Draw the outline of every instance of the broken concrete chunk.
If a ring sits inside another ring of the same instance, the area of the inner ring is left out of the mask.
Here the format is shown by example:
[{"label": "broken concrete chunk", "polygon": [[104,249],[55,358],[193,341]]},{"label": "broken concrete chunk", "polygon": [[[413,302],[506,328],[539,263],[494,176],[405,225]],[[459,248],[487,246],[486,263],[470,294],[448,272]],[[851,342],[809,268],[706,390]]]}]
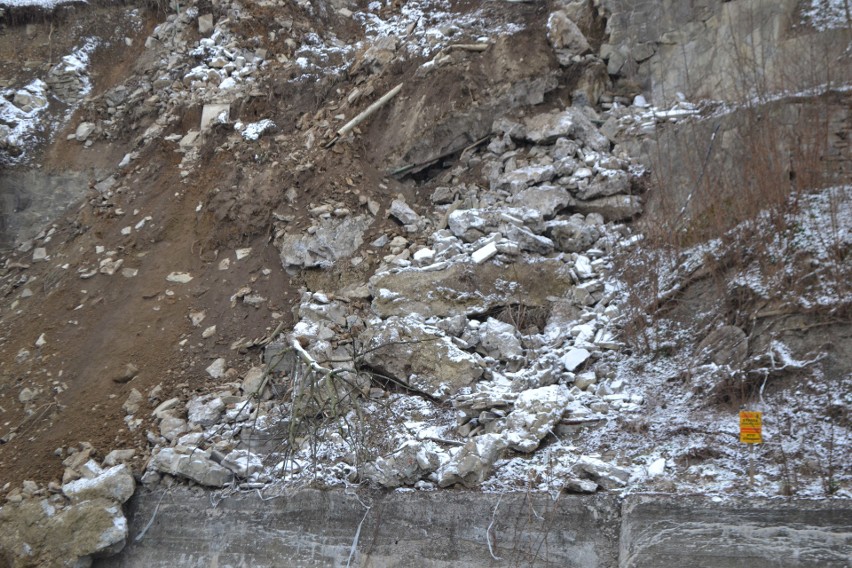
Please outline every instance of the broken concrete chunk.
[{"label": "broken concrete chunk", "polygon": [[496,255],[498,251],[495,243],[493,241],[475,251],[471,254],[471,258],[475,264],[482,264]]}]

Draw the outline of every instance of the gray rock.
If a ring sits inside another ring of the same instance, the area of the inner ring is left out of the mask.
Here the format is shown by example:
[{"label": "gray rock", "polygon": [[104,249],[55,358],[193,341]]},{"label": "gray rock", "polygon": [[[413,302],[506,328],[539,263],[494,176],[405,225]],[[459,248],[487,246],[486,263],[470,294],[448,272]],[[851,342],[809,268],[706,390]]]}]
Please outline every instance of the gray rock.
[{"label": "gray rock", "polygon": [[567,266],[563,261],[543,259],[533,263],[516,262],[517,271],[512,271],[512,285],[507,284],[506,268],[489,262],[479,265],[471,263],[453,263],[439,270],[433,270],[426,273],[418,269],[408,269],[397,272],[385,272],[374,275],[369,284],[373,298],[372,310],[381,317],[418,313],[425,317],[447,317],[485,312],[512,302],[513,296],[527,307],[545,307],[551,304],[551,298],[566,295],[574,286]]},{"label": "gray rock", "polygon": [[745,360],[748,354],[748,338],[743,330],[735,326],[725,325],[708,334],[698,346],[697,353],[698,365],[704,365],[712,363],[718,365],[728,365],[734,367],[740,366]]},{"label": "gray rock", "polygon": [[323,219],[313,235],[301,233],[296,234],[288,233],[281,237],[276,244],[280,251],[281,262],[285,269],[318,267],[323,268],[329,268],[341,259],[351,256],[362,245],[364,233],[373,221],[373,217],[361,215],[342,218]]},{"label": "gray rock", "polygon": [[523,349],[517,334],[517,329],[513,325],[489,317],[486,322],[481,325],[479,329],[480,345],[485,352],[485,354],[498,360],[507,361],[517,360],[523,356]]},{"label": "gray rock", "polygon": [[187,405],[187,412],[189,421],[203,427],[207,427],[217,423],[226,409],[222,398],[209,396],[195,397]]},{"label": "gray rock", "polygon": [[559,10],[550,14],[547,24],[547,35],[551,45],[555,50],[560,64],[566,66],[571,64],[571,57],[575,55],[583,55],[591,50],[590,44],[578,26],[568,16],[565,11]]},{"label": "gray rock", "polygon": [[12,101],[14,105],[24,112],[29,113],[37,109],[47,106],[48,102],[45,98],[38,94],[24,90],[20,90],[15,93]]},{"label": "gray rock", "polygon": [[572,398],[567,388],[563,385],[550,385],[543,387],[524,391],[516,399],[513,411],[507,417],[504,433],[507,444],[514,450],[528,453],[534,451],[545,436],[552,431],[555,425],[561,418]]},{"label": "gray rock", "polygon": [[397,198],[393,200],[389,209],[389,214],[400,221],[405,226],[416,226],[420,224],[421,220],[420,216],[402,199]]},{"label": "gray rock", "polygon": [[532,252],[541,255],[546,255],[554,251],[555,246],[552,240],[544,236],[536,235],[525,227],[514,225],[508,225],[504,230],[505,237],[512,241],[522,250]]},{"label": "gray rock", "polygon": [[198,17],[198,31],[200,35],[205,36],[209,34],[213,30],[214,22],[212,14],[205,14]]},{"label": "gray rock", "polygon": [[264,387],[262,392],[260,391],[261,385],[266,377],[266,373],[263,367],[256,366],[248,370],[245,375],[241,385],[241,390],[245,396],[256,396],[263,400],[267,400],[272,397],[272,393],[268,384]]},{"label": "gray rock", "polygon": [[473,487],[485,480],[491,473],[494,463],[499,457],[502,451],[507,447],[507,443],[503,436],[499,434],[490,433],[478,436],[468,441],[438,472],[438,483],[440,487],[447,487],[457,484],[461,484],[467,487]]},{"label": "gray rock", "polygon": [[129,466],[122,464],[110,468],[104,471],[99,475],[91,479],[82,478],[62,486],[62,492],[74,502],[79,502],[92,499],[107,499],[122,503],[126,502],[133,494],[135,490],[135,481]]},{"label": "gray rock", "polygon": [[607,222],[614,222],[628,220],[642,212],[642,206],[640,197],[632,195],[614,195],[589,201],[577,201],[574,205],[574,209],[579,212],[584,214],[595,213],[602,215]]},{"label": "gray rock", "polygon": [[547,234],[554,242],[557,249],[564,252],[580,252],[588,250],[603,235],[598,227],[586,223],[582,220],[582,216],[572,216],[572,218],[565,220],[555,220],[547,223]]},{"label": "gray rock", "polygon": [[48,499],[40,500],[30,499],[17,503],[6,503],[0,510],[0,555],[9,566],[88,566],[91,561],[90,555],[109,556],[123,550],[128,534],[128,526],[120,505],[113,500],[94,498],[57,509]]},{"label": "gray rock", "polygon": [[459,209],[452,212],[448,217],[448,225],[451,232],[465,242],[473,242],[492,233],[505,231],[508,226],[522,226],[526,227],[536,234],[541,234],[545,227],[542,214],[534,209],[514,207],[496,207],[487,209]]},{"label": "gray rock", "polygon": [[223,487],[232,481],[234,476],[231,471],[217,464],[206,457],[205,453],[200,450],[195,451],[190,454],[183,454],[172,448],[163,448],[152,457],[150,467],[164,473],[184,477],[202,485],[213,487]]},{"label": "gray rock", "polygon": [[596,492],[598,487],[597,483],[588,479],[583,479],[571,478],[566,481],[564,485],[564,491],[571,493],[590,494]]},{"label": "gray rock", "polygon": [[263,463],[261,457],[247,450],[238,449],[230,452],[222,460],[221,465],[230,470],[239,478],[244,479],[263,469]]},{"label": "gray rock", "polygon": [[507,189],[513,193],[521,190],[529,186],[552,180],[556,174],[554,166],[550,165],[533,165],[519,168],[501,175],[491,184],[491,190]]},{"label": "gray rock", "polygon": [[630,190],[630,179],[626,172],[619,170],[605,170],[605,175],[599,175],[589,184],[577,191],[577,198],[584,200],[589,200],[597,198],[620,194],[627,194]]},{"label": "gray rock", "polygon": [[607,463],[599,459],[583,455],[573,467],[575,474],[586,477],[590,477],[594,481],[607,490],[617,489],[625,486],[631,475],[629,470]]},{"label": "gray rock", "polygon": [[222,377],[226,370],[226,363],[224,358],[217,358],[205,369],[212,379],[218,379]]},{"label": "gray rock", "polygon": [[81,122],[78,126],[75,132],[75,139],[80,142],[85,142],[91,134],[95,131],[96,127],[95,123],[87,122]]},{"label": "gray rock", "polygon": [[478,356],[470,354],[458,348],[449,337],[435,327],[425,325],[415,314],[407,317],[390,317],[379,325],[369,328],[364,334],[367,351],[364,360],[368,365],[410,387],[445,401],[461,388],[471,384],[481,377],[483,370]]},{"label": "gray rock", "polygon": [[421,442],[413,441],[408,441],[398,450],[387,456],[378,458],[374,461],[363,466],[359,471],[361,477],[384,487],[393,488],[412,485],[438,469],[440,465],[439,455],[424,446]]},{"label": "gray rock", "polygon": [[186,420],[172,416],[165,416],[161,421],[159,425],[160,434],[170,442],[188,431],[187,422]]},{"label": "gray rock", "polygon": [[590,353],[588,350],[580,348],[575,348],[566,353],[561,359],[566,371],[573,372],[580,366],[590,357]]},{"label": "gray rock", "polygon": [[577,108],[570,108],[560,112],[540,114],[528,118],[524,121],[523,138],[538,144],[552,144],[558,139],[564,137],[575,139],[584,145],[598,152],[608,152],[610,148],[610,141],[598,131],[589,118],[583,111]]},{"label": "gray rock", "polygon": [[551,185],[539,185],[521,191],[512,197],[511,202],[513,206],[535,210],[540,212],[545,219],[553,218],[558,212],[573,204],[574,200],[565,188]]},{"label": "gray rock", "polygon": [[127,449],[121,450],[117,449],[111,451],[104,457],[103,464],[106,467],[111,467],[131,460],[136,455],[136,450],[132,449]]},{"label": "gray rock", "polygon": [[134,388],[131,391],[122,407],[126,414],[130,415],[135,414],[138,412],[144,399],[143,395],[138,390]]}]

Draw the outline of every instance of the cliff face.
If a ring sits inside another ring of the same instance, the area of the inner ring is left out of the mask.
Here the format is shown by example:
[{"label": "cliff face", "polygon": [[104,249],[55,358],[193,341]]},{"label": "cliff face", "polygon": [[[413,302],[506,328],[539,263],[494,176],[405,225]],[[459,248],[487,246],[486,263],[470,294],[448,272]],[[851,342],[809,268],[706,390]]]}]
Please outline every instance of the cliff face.
[{"label": "cliff face", "polygon": [[[211,490],[281,492],[306,485],[588,493],[638,490],[757,496],[849,497],[850,465],[841,459],[849,442],[850,283],[850,27],[844,1],[651,2],[626,0],[470,4],[427,0],[389,3],[315,2],[7,5],[3,12],[0,127],[3,264],[0,270],[0,477],[7,502],[0,511],[0,550],[11,565],[59,565],[120,549],[130,532],[121,506],[140,483],[155,491],[182,483]],[[744,486],[749,448],[738,442],[737,409],[763,411],[766,441],[756,449],[762,468]],[[89,540],[41,538],[53,525],[87,519]]]}]

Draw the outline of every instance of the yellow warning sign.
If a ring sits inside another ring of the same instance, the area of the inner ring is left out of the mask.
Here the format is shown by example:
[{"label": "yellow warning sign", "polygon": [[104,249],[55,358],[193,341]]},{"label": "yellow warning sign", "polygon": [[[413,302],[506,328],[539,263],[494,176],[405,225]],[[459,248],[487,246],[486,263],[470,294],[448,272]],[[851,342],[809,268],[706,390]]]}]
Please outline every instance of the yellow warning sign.
[{"label": "yellow warning sign", "polygon": [[748,444],[762,444],[762,413],[754,411],[740,411],[739,415],[740,425],[740,442]]}]

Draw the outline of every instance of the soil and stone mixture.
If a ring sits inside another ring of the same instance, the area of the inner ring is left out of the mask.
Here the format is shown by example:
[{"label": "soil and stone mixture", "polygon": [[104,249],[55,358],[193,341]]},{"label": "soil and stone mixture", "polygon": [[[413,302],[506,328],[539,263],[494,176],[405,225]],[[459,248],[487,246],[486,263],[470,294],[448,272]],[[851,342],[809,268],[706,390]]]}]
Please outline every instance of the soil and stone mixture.
[{"label": "soil and stone mixture", "polygon": [[[764,410],[776,445],[762,452],[767,465],[754,490],[766,494],[846,495],[849,490],[849,329],[850,187],[833,186],[802,199],[795,220],[802,233],[776,240],[774,252],[812,267],[808,287],[795,300],[780,292],[791,276],[733,265],[723,241],[688,249],[663,270],[668,286],[643,305],[629,303],[636,267],[645,257],[639,225],[651,180],[647,155],[629,151],[683,122],[713,120],[720,107],[690,103],[682,95],[653,107],[646,101],[629,65],[614,67],[605,3],[427,2],[195,2],[185,4],[8,6],[3,11],[2,113],[4,251],[0,287],[0,486],[7,502],[0,510],[0,565],[60,565],[120,550],[128,534],[121,507],[140,483],[152,489],[184,482],[222,491],[281,490],[301,485],[591,492],[632,490],[740,492],[745,452],[736,445],[736,411],[746,403]],[[651,305],[662,313],[658,327],[638,332],[626,324]],[[839,90],[835,106],[848,109],[848,91]],[[838,135],[834,149],[849,156]]]}]

